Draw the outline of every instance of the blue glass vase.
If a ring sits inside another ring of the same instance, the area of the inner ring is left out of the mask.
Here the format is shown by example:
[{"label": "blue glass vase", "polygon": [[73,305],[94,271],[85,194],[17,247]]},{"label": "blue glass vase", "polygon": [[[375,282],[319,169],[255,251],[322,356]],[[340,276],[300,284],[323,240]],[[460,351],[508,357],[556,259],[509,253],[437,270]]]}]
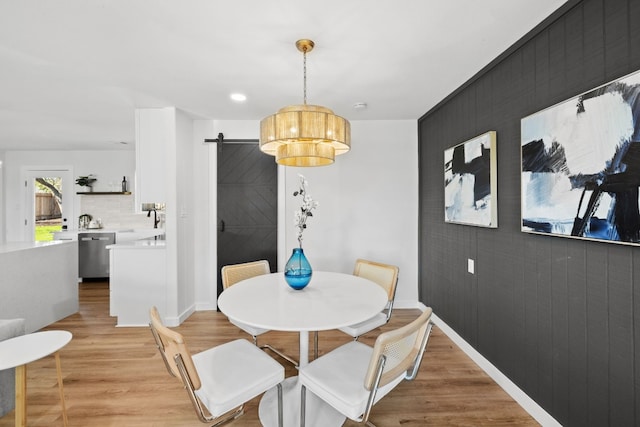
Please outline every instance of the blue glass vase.
[{"label": "blue glass vase", "polygon": [[286,281],[290,287],[296,290],[301,290],[309,284],[312,276],[312,268],[304,254],[302,248],[294,248],[291,256],[285,266],[284,275]]}]

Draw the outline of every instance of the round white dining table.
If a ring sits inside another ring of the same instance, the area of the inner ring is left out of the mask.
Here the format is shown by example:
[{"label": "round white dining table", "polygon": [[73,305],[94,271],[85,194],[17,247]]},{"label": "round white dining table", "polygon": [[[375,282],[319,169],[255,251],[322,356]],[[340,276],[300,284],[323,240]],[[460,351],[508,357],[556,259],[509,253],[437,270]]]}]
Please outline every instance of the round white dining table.
[{"label": "round white dining table", "polygon": [[[260,328],[282,331],[294,331],[299,333],[300,368],[308,364],[309,344],[309,332],[335,329],[367,320],[383,310],[387,302],[387,294],[380,286],[369,280],[354,275],[331,272],[314,271],[310,284],[302,290],[294,290],[288,286],[281,272],[253,277],[237,283],[223,291],[218,300],[218,307],[228,318]],[[306,426],[341,426],[346,418],[311,393],[307,393],[306,412]],[[284,426],[299,426],[300,398],[300,387],[296,376],[287,378],[283,383],[284,403]],[[259,416],[262,424],[268,427],[277,425],[277,394],[274,389],[267,392],[260,401]]]},{"label": "round white dining table", "polygon": [[26,392],[27,364],[40,359],[51,354],[55,355],[57,377],[62,409],[64,427],[68,425],[61,370],[59,351],[72,339],[72,335],[69,331],[55,330],[32,333],[8,339],[0,342],[0,370],[16,368],[15,377],[16,394],[15,421],[15,427],[25,427],[27,423]]}]

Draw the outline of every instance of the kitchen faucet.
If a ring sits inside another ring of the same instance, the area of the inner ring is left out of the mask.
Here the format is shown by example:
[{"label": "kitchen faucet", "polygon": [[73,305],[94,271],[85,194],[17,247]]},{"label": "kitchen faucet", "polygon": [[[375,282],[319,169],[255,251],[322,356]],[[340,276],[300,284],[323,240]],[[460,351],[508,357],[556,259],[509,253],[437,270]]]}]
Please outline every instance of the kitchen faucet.
[{"label": "kitchen faucet", "polygon": [[152,210],[154,214],[154,227],[152,228],[157,229],[158,227],[158,223],[161,221],[157,218],[157,214],[156,209],[152,209],[148,211],[147,217],[150,217]]}]

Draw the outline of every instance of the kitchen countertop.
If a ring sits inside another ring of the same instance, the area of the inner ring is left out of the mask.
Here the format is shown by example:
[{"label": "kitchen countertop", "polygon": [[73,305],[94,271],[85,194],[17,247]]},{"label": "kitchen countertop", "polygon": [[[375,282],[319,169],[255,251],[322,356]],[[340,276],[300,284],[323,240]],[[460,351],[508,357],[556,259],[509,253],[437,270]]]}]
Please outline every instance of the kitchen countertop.
[{"label": "kitchen countertop", "polygon": [[145,239],[139,240],[129,241],[122,243],[118,243],[111,245],[106,246],[107,249],[165,249],[166,245],[166,240],[155,240],[152,238],[150,239]]},{"label": "kitchen countertop", "polygon": [[21,250],[25,250],[50,246],[53,246],[61,244],[66,244],[70,241],[50,241],[38,242],[32,241],[24,242],[9,242],[4,244],[0,244],[0,253],[6,253],[13,252]]},{"label": "kitchen countertop", "polygon": [[135,230],[131,228],[87,228],[85,229],[70,229],[62,231],[59,232],[62,233],[75,233],[96,232],[102,232],[106,233],[111,232],[132,232]]},{"label": "kitchen countertop", "polygon": [[117,244],[144,239],[152,238],[158,236],[162,236],[165,234],[165,230],[161,228],[142,228],[138,229],[126,228],[101,228],[97,229],[73,229],[54,233],[54,240],[65,240],[77,238],[78,234],[85,233],[116,233],[116,240]]}]

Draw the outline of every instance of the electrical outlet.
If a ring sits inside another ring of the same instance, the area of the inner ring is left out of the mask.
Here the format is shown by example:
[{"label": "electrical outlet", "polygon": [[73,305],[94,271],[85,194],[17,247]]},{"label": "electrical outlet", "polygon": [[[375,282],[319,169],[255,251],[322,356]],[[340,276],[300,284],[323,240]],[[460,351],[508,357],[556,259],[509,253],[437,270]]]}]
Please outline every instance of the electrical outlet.
[{"label": "electrical outlet", "polygon": [[475,264],[474,260],[469,258],[468,261],[468,272],[471,274],[475,274]]}]

